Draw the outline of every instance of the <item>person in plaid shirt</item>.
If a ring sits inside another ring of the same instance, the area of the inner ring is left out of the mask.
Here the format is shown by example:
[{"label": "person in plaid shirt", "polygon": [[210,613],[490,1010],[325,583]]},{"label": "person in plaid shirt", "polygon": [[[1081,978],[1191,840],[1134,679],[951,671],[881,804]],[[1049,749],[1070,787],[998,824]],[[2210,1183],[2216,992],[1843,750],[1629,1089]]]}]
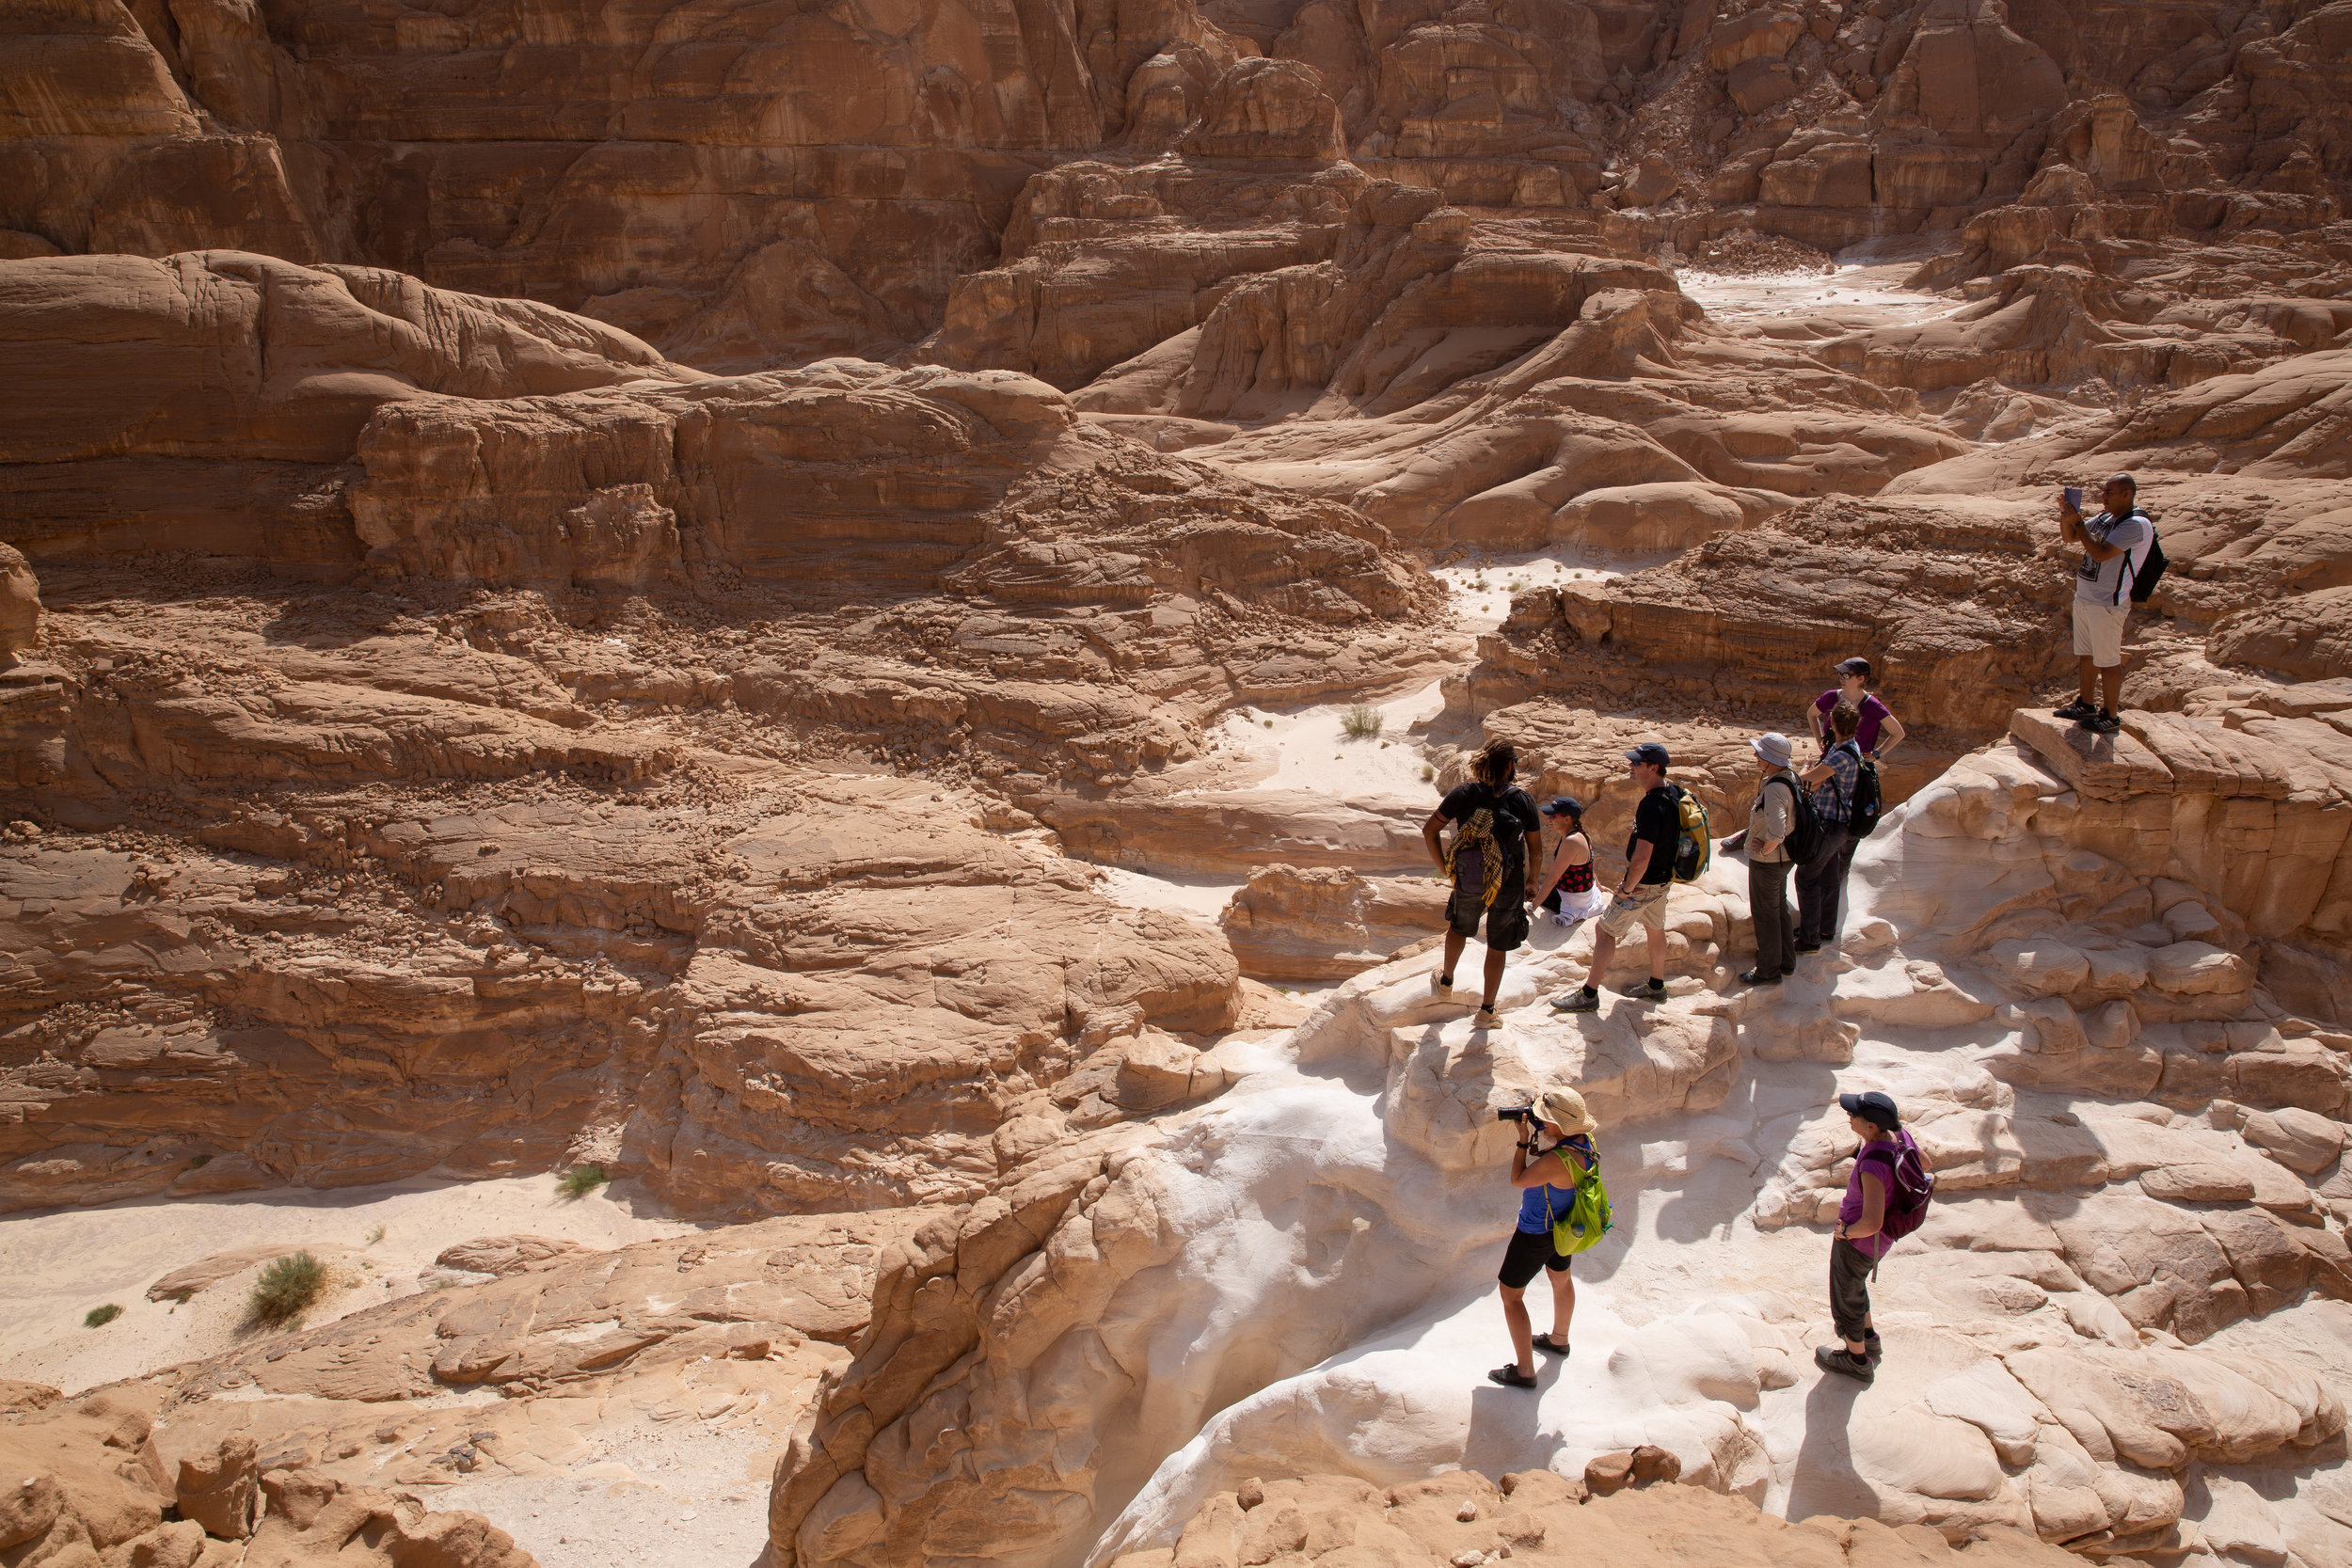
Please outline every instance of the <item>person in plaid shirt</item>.
[{"label": "person in plaid shirt", "polygon": [[1836,937],[1848,863],[1845,853],[1851,842],[1849,819],[1862,757],[1855,738],[1860,718],[1857,707],[1842,701],[1831,711],[1830,727],[1835,739],[1820,760],[1800,776],[1813,790],[1813,800],[1823,827],[1821,845],[1814,857],[1796,872],[1799,913],[1795,950],[1799,956],[1817,953]]}]

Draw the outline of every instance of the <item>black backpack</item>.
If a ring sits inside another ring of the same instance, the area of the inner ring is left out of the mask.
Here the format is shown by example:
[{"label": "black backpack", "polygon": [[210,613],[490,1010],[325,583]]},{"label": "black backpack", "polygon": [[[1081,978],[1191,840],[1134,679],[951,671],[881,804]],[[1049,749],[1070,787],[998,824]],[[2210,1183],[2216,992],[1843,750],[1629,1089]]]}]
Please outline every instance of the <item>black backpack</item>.
[{"label": "black backpack", "polygon": [[1861,754],[1857,746],[1858,771],[1850,805],[1847,827],[1855,840],[1870,837],[1881,821],[1883,810],[1881,784],[1875,762],[1868,757]]},{"label": "black backpack", "polygon": [[1819,853],[1824,838],[1823,825],[1810,794],[1797,780],[1776,777],[1767,781],[1765,787],[1775,782],[1788,785],[1793,800],[1790,831],[1783,846],[1783,853],[1788,861],[1801,864],[1809,863]]},{"label": "black backpack", "polygon": [[2134,574],[2129,592],[2131,602],[2143,603],[2149,599],[2166,570],[2169,563],[2151,517],[2151,540],[2147,552]]}]

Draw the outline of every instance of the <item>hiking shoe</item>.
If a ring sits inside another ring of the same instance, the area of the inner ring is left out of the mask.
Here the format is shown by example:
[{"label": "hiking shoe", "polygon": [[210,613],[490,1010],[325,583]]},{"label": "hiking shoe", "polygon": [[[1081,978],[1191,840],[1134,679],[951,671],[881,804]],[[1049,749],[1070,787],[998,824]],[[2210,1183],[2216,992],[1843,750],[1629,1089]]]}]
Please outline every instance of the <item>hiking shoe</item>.
[{"label": "hiking shoe", "polygon": [[1599,999],[1596,990],[1581,988],[1563,997],[1556,997],[1550,1000],[1551,1008],[1564,1013],[1593,1013],[1598,1010]]},{"label": "hiking shoe", "polygon": [[1873,1367],[1883,1362],[1884,1354],[1883,1341],[1878,1332],[1874,1329],[1866,1329],[1865,1335],[1866,1352],[1867,1358]]},{"label": "hiking shoe", "polygon": [[1874,1382],[1874,1373],[1870,1361],[1866,1358],[1856,1358],[1840,1345],[1839,1347],[1818,1347],[1813,1354],[1817,1366],[1823,1370],[1850,1377],[1867,1386]]},{"label": "hiking shoe", "polygon": [[1566,1357],[1570,1353],[1570,1347],[1567,1341],[1554,1338],[1548,1334],[1534,1337],[1532,1343],[1535,1350]]},{"label": "hiking shoe", "polygon": [[1816,955],[1821,951],[1821,943],[1809,942],[1800,942],[1794,945],[1794,952],[1800,956],[1805,956]]},{"label": "hiking shoe", "polygon": [[1774,986],[1782,983],[1784,976],[1776,974],[1767,974],[1754,970],[1740,974],[1738,977],[1740,983],[1753,987]]},{"label": "hiking shoe", "polygon": [[2092,715],[2076,721],[2078,727],[2096,735],[2111,735],[2117,733],[2122,727],[2120,720],[2116,715],[2103,708]]},{"label": "hiking shoe", "polygon": [[2064,706],[2052,710],[2052,716],[2063,720],[2081,720],[2093,716],[2098,710],[2096,705],[2078,698]]},{"label": "hiking shoe", "polygon": [[1499,1016],[1492,1008],[1483,1006],[1474,1012],[1471,1022],[1473,1028],[1479,1030],[1493,1029],[1499,1027],[1501,1022]]},{"label": "hiking shoe", "polygon": [[1620,989],[1620,994],[1636,1000],[1654,1001],[1665,999],[1667,992],[1662,981],[1650,980],[1626,986]]},{"label": "hiking shoe", "polygon": [[1429,984],[1430,990],[1433,996],[1442,999],[1450,999],[1454,989],[1452,977],[1433,972]]},{"label": "hiking shoe", "polygon": [[1536,1379],[1521,1370],[1513,1363],[1490,1370],[1487,1375],[1490,1381],[1507,1387],[1534,1389],[1538,1386]]}]

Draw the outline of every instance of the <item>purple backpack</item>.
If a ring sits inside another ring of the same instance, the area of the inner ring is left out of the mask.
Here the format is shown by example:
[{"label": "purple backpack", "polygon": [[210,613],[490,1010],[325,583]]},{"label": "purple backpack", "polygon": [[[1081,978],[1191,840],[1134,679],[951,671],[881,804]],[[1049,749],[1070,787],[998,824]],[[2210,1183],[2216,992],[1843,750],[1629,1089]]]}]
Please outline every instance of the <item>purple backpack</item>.
[{"label": "purple backpack", "polygon": [[1875,1147],[1865,1150],[1859,1158],[1877,1162],[1886,1167],[1886,1204],[1880,1229],[1891,1244],[1917,1230],[1923,1223],[1936,1184],[1933,1173],[1927,1168],[1915,1141],[1907,1131],[1898,1131],[1899,1145],[1892,1150]]}]

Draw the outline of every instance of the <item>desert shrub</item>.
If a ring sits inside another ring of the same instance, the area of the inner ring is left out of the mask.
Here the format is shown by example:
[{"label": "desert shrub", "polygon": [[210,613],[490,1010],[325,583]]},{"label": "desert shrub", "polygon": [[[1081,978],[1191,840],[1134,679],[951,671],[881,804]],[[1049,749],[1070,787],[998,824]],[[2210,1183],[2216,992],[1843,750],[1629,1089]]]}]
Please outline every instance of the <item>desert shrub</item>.
[{"label": "desert shrub", "polygon": [[572,1167],[560,1179],[559,1187],[564,1196],[577,1198],[586,1195],[606,1182],[607,1177],[601,1164],[586,1164]]},{"label": "desert shrub", "polygon": [[386,1227],[383,1224],[379,1223],[371,1227],[366,1235],[366,1243],[370,1245],[375,1244],[381,1242],[386,1232]]},{"label": "desert shrub", "polygon": [[108,1304],[90,1309],[85,1316],[86,1326],[95,1328],[110,1323],[122,1315],[124,1309],[119,1305]]},{"label": "desert shrub", "polygon": [[1343,718],[1343,726],[1345,734],[1352,738],[1369,738],[1379,735],[1385,723],[1385,714],[1378,707],[1364,704],[1359,704],[1348,708]]},{"label": "desert shrub", "polygon": [[253,1288],[248,1303],[253,1316],[265,1323],[278,1324],[291,1321],[318,1297],[326,1283],[326,1267],[305,1249],[275,1259],[265,1266]]}]

